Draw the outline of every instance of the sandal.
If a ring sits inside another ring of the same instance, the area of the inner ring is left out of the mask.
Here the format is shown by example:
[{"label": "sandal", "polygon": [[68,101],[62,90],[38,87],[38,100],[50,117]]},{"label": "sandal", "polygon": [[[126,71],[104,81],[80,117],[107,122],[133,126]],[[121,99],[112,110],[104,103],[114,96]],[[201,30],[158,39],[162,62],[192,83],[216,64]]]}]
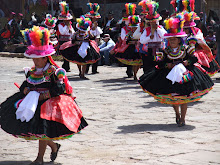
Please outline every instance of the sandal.
[{"label": "sandal", "polygon": [[57,155],[59,150],[61,146],[60,144],[56,143],[55,143],[57,146],[57,151],[55,152],[51,152],[50,158],[52,162],[57,158]]}]

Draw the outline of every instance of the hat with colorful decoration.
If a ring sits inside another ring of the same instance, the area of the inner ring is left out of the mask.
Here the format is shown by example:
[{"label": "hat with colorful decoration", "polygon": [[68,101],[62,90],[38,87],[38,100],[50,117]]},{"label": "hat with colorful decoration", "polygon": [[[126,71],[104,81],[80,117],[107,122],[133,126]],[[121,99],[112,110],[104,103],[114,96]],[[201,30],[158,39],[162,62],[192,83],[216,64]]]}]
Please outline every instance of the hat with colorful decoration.
[{"label": "hat with colorful decoration", "polygon": [[51,14],[47,14],[44,24],[48,27],[50,28],[54,28],[56,26],[57,18],[56,17],[52,17],[52,15]]},{"label": "hat with colorful decoration", "polygon": [[59,20],[70,20],[74,17],[69,13],[69,5],[65,2],[67,1],[63,1],[59,3],[60,7],[60,11],[61,11],[59,16],[58,17]]},{"label": "hat with colorful decoration", "polygon": [[129,22],[128,26],[131,27],[138,27],[138,25],[140,22],[140,17],[137,15],[133,15],[128,17]]},{"label": "hat with colorful decoration", "polygon": [[35,26],[31,29],[27,30],[24,31],[25,37],[29,46],[28,45],[28,49],[25,51],[24,56],[31,58],[39,58],[49,56],[55,54],[55,51],[52,45],[49,45],[49,41],[50,33],[48,29],[43,27]]},{"label": "hat with colorful decoration", "polygon": [[195,12],[191,11],[193,12],[189,12],[185,11],[184,13],[183,11],[184,19],[185,19],[184,26],[183,28],[194,27],[196,26],[196,22],[195,24],[194,20],[200,20],[200,19]]},{"label": "hat with colorful decoration", "polygon": [[123,21],[128,21],[128,17],[134,15],[135,13],[136,8],[136,4],[130,3],[126,3],[125,5],[126,11],[126,15],[127,16],[123,17]]},{"label": "hat with colorful decoration", "polygon": [[183,31],[183,27],[185,20],[184,21],[184,16],[181,14],[176,14],[178,15],[169,18],[165,20],[164,19],[165,29],[168,31],[166,32],[168,33],[164,34],[164,38],[177,37],[184,37],[188,35]]},{"label": "hat with colorful decoration", "polygon": [[195,0],[172,0],[171,3],[171,4],[173,7],[176,13],[178,13],[183,12],[184,18],[185,19],[184,28],[191,27],[192,27],[196,26],[196,22],[195,24],[194,20],[198,20],[200,19],[194,11],[195,7]]},{"label": "hat with colorful decoration", "polygon": [[148,13],[147,10],[147,2],[152,1],[150,0],[143,0],[139,2],[138,5],[141,6],[143,11],[139,14],[141,15],[146,15]]},{"label": "hat with colorful decoration", "polygon": [[145,17],[146,21],[150,22],[155,21],[161,20],[162,18],[157,12],[157,11],[159,7],[159,3],[154,1],[148,1],[146,4],[146,9],[147,13]]},{"label": "hat with colorful decoration", "polygon": [[94,18],[101,18],[100,13],[99,15],[98,11],[100,8],[99,4],[97,3],[87,3],[87,5],[89,8],[89,12],[85,14],[85,17]]},{"label": "hat with colorful decoration", "polygon": [[90,18],[85,18],[85,16],[81,16],[81,17],[76,19],[77,22],[76,27],[78,29],[82,31],[86,31],[89,30],[90,27],[92,23]]}]

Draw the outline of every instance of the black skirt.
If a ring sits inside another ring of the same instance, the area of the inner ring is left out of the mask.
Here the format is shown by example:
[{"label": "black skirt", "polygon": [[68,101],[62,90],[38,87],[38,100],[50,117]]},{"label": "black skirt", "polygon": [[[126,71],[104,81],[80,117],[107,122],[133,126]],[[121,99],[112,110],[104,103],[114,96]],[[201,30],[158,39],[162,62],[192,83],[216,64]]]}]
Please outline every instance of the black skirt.
[{"label": "black skirt", "polygon": [[63,50],[60,50],[60,52],[64,58],[65,59],[68,61],[81,65],[92,64],[97,62],[100,58],[100,54],[96,52],[96,51],[90,44],[90,48],[87,49],[87,56],[86,54],[85,58],[82,58],[77,52],[79,48],[79,47],[80,46],[77,45],[73,46]]},{"label": "black skirt", "polygon": [[115,56],[115,58],[119,60],[122,63],[128,65],[142,65],[142,58],[140,53],[135,51],[136,50],[135,45],[128,45],[130,46],[126,49],[124,53],[117,53]]},{"label": "black skirt", "polygon": [[153,68],[147,71],[147,73],[143,74],[140,78],[139,82],[143,90],[150,94],[151,95],[157,100],[162,103],[167,104],[182,104],[190,102],[198,101],[203,96],[209,92],[214,84],[211,79],[207,74],[205,74],[196,67],[192,66],[186,69],[190,70],[193,74],[193,78],[189,81],[181,84],[176,82],[177,83],[172,84],[172,82],[166,78],[166,77],[170,71],[171,70],[166,68],[162,69]]},{"label": "black skirt", "polygon": [[82,116],[81,121],[81,123],[78,128],[77,132],[73,132],[68,129],[65,125],[58,122],[52,121],[47,120],[40,117],[41,105],[46,101],[39,101],[38,104],[36,111],[33,118],[28,122],[21,122],[21,120],[17,120],[16,117],[16,112],[17,108],[15,108],[15,105],[18,100],[22,99],[26,96],[20,92],[14,94],[14,95],[10,97],[0,105],[0,124],[2,129],[6,132],[16,137],[23,138],[27,140],[55,140],[66,139],[71,137],[88,125],[84,118]]}]

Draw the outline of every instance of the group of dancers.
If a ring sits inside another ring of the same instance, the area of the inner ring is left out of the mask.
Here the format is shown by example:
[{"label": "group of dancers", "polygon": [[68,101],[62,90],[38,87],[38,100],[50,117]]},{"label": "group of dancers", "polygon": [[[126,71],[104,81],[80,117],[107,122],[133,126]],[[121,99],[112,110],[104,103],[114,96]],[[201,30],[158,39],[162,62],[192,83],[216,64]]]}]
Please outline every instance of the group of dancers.
[{"label": "group of dancers", "polygon": [[[55,160],[61,145],[52,141],[55,140],[66,139],[77,133],[88,125],[83,117],[82,112],[75,102],[75,97],[70,84],[66,75],[66,69],[68,70],[68,62],[72,62],[78,65],[80,78],[85,79],[86,64],[95,64],[100,58],[99,49],[96,42],[96,37],[102,33],[102,29],[97,26],[97,20],[101,17],[98,11],[99,5],[95,3],[88,3],[91,11],[77,19],[76,31],[74,31],[70,21],[73,17],[69,12],[69,8],[67,2],[60,2],[60,6],[61,12],[58,19],[64,21],[59,24],[56,33],[54,29],[57,19],[48,14],[45,24],[48,28],[34,26],[32,29],[25,30],[23,34],[28,47],[24,55],[33,59],[34,65],[32,68],[24,68],[26,79],[21,86],[17,85],[20,90],[0,105],[0,124],[2,129],[13,136],[30,140],[39,140],[39,149],[37,158],[30,165],[40,165],[44,164],[43,158],[47,146],[51,146],[51,161]],[[201,30],[195,28],[195,21],[198,17],[194,11],[194,0],[172,0],[171,3],[174,7],[175,13],[164,21],[165,28],[159,24],[161,17],[157,12],[159,5],[157,2],[149,0],[142,0],[139,4],[143,10],[140,15],[135,15],[136,5],[131,3],[125,4],[126,14],[123,18],[125,25],[121,30],[119,40],[111,52],[121,63],[132,66],[135,80],[137,77],[137,73],[142,64],[144,73],[138,81],[143,90],[152,96],[161,103],[173,105],[176,115],[176,123],[180,127],[185,126],[185,118],[187,110],[187,103],[198,101],[211,90],[214,84],[210,77],[219,71],[219,67],[214,58],[210,49],[205,42]],[[60,46],[59,49],[64,59],[64,69],[59,67],[50,56],[56,53],[54,47],[59,42]],[[59,38],[54,37],[55,32]]]}]

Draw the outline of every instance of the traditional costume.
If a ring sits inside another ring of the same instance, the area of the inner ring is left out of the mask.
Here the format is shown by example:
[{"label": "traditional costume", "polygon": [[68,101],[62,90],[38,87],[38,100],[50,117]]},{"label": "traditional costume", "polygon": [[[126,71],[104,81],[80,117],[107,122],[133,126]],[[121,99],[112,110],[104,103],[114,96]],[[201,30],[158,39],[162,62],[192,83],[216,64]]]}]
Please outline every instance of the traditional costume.
[{"label": "traditional costume", "polygon": [[194,11],[195,4],[194,6],[195,1],[193,0],[182,0],[178,1],[174,0],[170,2],[173,6],[176,12],[183,12],[185,21],[184,24],[184,29],[188,29],[189,31],[189,33],[185,39],[185,43],[188,45],[196,45],[195,48],[196,48],[195,55],[198,59],[198,63],[201,64],[202,68],[204,68],[209,75],[212,76],[217,73],[220,69],[220,68],[214,57],[210,48],[207,44],[203,36],[203,34],[201,30],[198,28],[194,26],[196,26],[196,22],[195,24],[194,20],[198,20],[200,19]]},{"label": "traditional costume", "polygon": [[144,73],[156,65],[155,61],[153,61],[153,59],[156,53],[157,52],[164,47],[164,46],[162,42],[164,38],[164,33],[165,35],[166,31],[163,27],[164,26],[159,25],[159,20],[161,20],[162,19],[160,15],[157,12],[159,5],[159,3],[154,1],[146,1],[143,5],[142,3],[142,8],[147,11],[142,11],[147,14],[145,16],[145,21],[148,23],[152,22],[156,22],[155,23],[157,27],[154,31],[152,30],[151,26],[148,27],[143,30],[143,32],[140,37],[140,43],[139,52],[141,53],[143,62],[143,67]]},{"label": "traditional costume", "polygon": [[0,105],[0,124],[2,129],[8,133],[16,137],[23,138],[27,140],[57,140],[69,138],[87,126],[87,123],[82,116],[82,112],[74,101],[75,97],[72,96],[72,88],[65,74],[65,70],[56,65],[51,56],[55,53],[53,46],[49,44],[49,31],[45,28],[35,26],[25,34],[29,41],[27,43],[31,43],[24,55],[30,58],[37,58],[48,57],[48,62],[44,68],[36,68],[35,66],[31,68],[24,68],[26,77],[26,79],[19,88],[20,91],[10,97]]},{"label": "traditional costume", "polygon": [[[60,21],[64,21],[66,22],[60,22],[62,23],[58,24],[58,28],[57,31],[56,31],[59,43],[59,45],[61,45],[66,42],[69,41],[71,41],[73,36],[75,32],[72,26],[72,24],[71,20],[73,17],[69,12],[69,5],[64,1],[59,3],[61,12],[58,18]],[[62,68],[63,68],[67,71],[71,70],[70,69],[69,62],[64,59],[64,64],[63,62]],[[70,21],[67,24],[66,21]],[[61,55],[63,56],[62,52]],[[70,51],[69,53],[71,53]]]},{"label": "traditional costume", "polygon": [[50,32],[50,43],[55,47],[58,43],[58,41],[56,37],[56,30],[54,28],[56,25],[57,20],[56,17],[52,17],[52,16],[51,14],[47,14],[44,24],[46,25]]},{"label": "traditional costume", "polygon": [[90,40],[95,38],[89,35],[89,32],[88,32],[92,22],[91,21],[89,18],[84,18],[86,17],[82,16],[81,17],[77,19],[77,24],[76,26],[78,30],[73,37],[72,41],[65,43],[60,47],[61,53],[65,59],[71,62],[81,65],[91,64],[96,63],[99,59],[100,58],[99,49],[96,44],[94,40]]},{"label": "traditional costume", "polygon": [[[153,61],[157,61],[157,69],[153,68],[147,71],[145,74],[141,76],[139,82],[143,90],[152,96],[161,103],[177,105],[181,104],[185,104],[190,102],[194,102],[199,100],[212,89],[212,87],[214,84],[209,76],[205,73],[204,73],[194,65],[198,60],[194,53],[195,47],[191,46],[187,46],[182,43],[176,48],[172,48],[169,46],[165,48],[160,57],[156,56]],[[186,34],[183,30],[184,21],[182,15],[178,15],[170,18],[164,21],[167,32],[163,37],[167,38],[173,37],[182,38],[186,36]],[[170,64],[175,67],[171,69],[167,66]],[[183,62],[185,65],[184,67]],[[184,63],[187,62],[187,64]]]},{"label": "traditional costume", "polygon": [[124,20],[126,25],[121,29],[121,43],[119,48],[117,44],[118,49],[114,49],[115,53],[115,58],[119,60],[122,63],[128,65],[142,65],[142,60],[140,55],[136,48],[138,40],[133,38],[133,34],[134,32],[132,28],[132,27],[136,27],[137,29],[139,22],[140,24],[140,19],[138,15],[133,15],[135,14],[136,4],[128,3],[125,4],[126,10],[126,12],[127,16],[123,18],[123,22]]}]

